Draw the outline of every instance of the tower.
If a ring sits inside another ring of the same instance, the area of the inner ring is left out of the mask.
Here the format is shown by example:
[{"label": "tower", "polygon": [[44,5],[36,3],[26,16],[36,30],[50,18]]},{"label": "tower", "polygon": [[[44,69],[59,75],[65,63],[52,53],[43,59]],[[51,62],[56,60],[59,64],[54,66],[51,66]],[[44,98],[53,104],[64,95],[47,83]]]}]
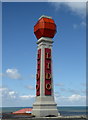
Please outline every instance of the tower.
[{"label": "tower", "polygon": [[38,47],[36,48],[38,49],[37,56],[37,66],[36,83],[36,99],[34,104],[33,105],[33,111],[32,109],[33,114],[37,117],[54,116],[58,116],[57,104],[55,103],[54,98],[53,87],[53,83],[52,66],[52,45],[53,41],[52,39],[54,36],[56,32],[56,26],[53,19],[51,17],[45,16],[44,15],[40,17],[38,21],[34,27],[34,31],[35,35],[36,36],[38,40],[37,43]]}]

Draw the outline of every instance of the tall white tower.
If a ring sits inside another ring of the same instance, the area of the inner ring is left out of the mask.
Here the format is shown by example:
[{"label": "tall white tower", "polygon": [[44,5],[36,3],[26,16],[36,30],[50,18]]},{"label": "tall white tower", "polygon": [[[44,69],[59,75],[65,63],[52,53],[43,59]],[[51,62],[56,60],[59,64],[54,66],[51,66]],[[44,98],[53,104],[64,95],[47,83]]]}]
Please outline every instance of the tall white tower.
[{"label": "tall white tower", "polygon": [[52,43],[53,43],[52,39],[54,36],[56,32],[56,26],[53,19],[51,17],[45,16],[44,15],[40,17],[38,21],[34,27],[34,32],[38,40],[37,42],[38,48],[37,46],[38,51],[37,58],[37,66],[36,83],[36,99],[34,104],[33,105],[33,111],[32,111],[35,116],[37,117],[54,116],[58,116],[57,104],[56,104],[54,100],[53,85],[52,67]]}]

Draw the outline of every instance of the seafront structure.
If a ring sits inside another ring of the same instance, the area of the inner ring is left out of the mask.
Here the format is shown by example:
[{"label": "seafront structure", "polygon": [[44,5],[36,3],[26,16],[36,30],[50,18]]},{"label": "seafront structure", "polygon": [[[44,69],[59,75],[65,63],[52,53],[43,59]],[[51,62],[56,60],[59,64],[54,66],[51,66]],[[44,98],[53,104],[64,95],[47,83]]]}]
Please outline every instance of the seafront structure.
[{"label": "seafront structure", "polygon": [[37,46],[38,51],[37,56],[37,66],[36,83],[36,99],[34,105],[33,103],[33,108],[32,113],[37,117],[54,116],[58,116],[57,104],[56,104],[54,100],[53,84],[52,67],[52,45],[53,41],[52,39],[54,36],[56,32],[56,25],[54,21],[51,17],[45,16],[44,15],[40,17],[38,21],[34,27],[34,31],[36,38],[37,36],[38,42],[37,40],[38,48]]}]

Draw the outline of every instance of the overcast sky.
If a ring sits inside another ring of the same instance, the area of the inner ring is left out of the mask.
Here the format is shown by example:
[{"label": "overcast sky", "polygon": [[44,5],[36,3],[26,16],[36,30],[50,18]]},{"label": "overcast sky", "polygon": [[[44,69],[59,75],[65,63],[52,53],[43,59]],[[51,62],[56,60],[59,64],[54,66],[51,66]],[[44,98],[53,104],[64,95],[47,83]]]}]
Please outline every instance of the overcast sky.
[{"label": "overcast sky", "polygon": [[35,81],[36,71],[36,60],[37,46],[36,42],[37,40],[34,34],[33,29],[34,26],[38,20],[38,19],[41,15],[45,15],[52,16],[57,26],[57,32],[54,38],[53,39],[54,42],[53,47],[53,72],[54,88],[54,92],[56,103],[61,106],[78,105],[78,106],[85,105],[85,100],[86,96],[85,92],[86,78],[86,27],[86,10],[85,8],[86,4],[84,3],[78,2],[70,2],[72,3],[66,2],[54,2],[52,3],[48,1],[49,2],[35,2],[21,3],[23,2],[15,3],[3,3],[2,6],[2,28],[3,26],[2,33],[3,31],[2,37],[3,35],[2,44],[2,52],[3,56],[2,57],[3,61],[2,66],[2,71],[0,74],[0,78],[2,78],[2,87],[0,87],[0,91],[2,91],[3,105],[4,106],[21,106],[19,107],[26,106],[24,107],[32,106],[35,96],[35,87],[36,79]]}]

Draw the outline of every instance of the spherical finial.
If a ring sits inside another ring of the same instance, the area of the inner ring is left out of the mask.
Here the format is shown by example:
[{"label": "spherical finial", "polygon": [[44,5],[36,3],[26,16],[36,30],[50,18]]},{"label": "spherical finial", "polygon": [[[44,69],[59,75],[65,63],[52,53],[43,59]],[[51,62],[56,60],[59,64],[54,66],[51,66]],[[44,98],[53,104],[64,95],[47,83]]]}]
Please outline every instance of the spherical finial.
[{"label": "spherical finial", "polygon": [[45,16],[44,15],[40,17],[38,21],[34,27],[34,31],[35,35],[37,38],[38,39],[42,37],[46,37],[53,38],[56,32],[56,24],[55,24],[53,19],[51,18],[53,17]]}]

